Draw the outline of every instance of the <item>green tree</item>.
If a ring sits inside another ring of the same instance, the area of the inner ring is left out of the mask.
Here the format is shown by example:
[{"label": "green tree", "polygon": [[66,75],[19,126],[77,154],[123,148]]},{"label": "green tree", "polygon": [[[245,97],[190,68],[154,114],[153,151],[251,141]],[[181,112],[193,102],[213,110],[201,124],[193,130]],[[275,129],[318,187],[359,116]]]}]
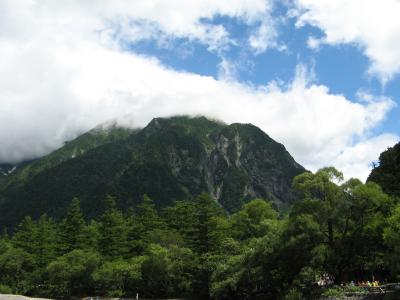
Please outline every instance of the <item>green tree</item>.
[{"label": "green tree", "polygon": [[126,255],[128,251],[127,238],[127,225],[123,215],[116,207],[116,202],[115,198],[111,196],[107,196],[105,200],[106,209],[99,219],[99,231],[100,235],[99,240],[99,245],[100,251],[102,255],[109,259],[115,259],[120,258]]},{"label": "green tree", "polygon": [[97,221],[93,220],[91,220],[88,225],[83,228],[82,237],[83,235],[83,249],[88,250],[94,251],[98,251],[99,247],[100,233],[100,228],[99,230],[100,225]]},{"label": "green tree", "polygon": [[146,257],[143,263],[142,268],[143,277],[145,284],[145,292],[146,296],[156,297],[166,295],[171,293],[173,289],[171,282],[171,262],[168,256],[168,249],[156,244],[150,244],[146,253]]},{"label": "green tree", "polygon": [[194,201],[177,201],[171,206],[164,208],[163,212],[163,216],[166,221],[168,228],[173,230],[178,231],[185,240],[189,240],[193,234],[195,223],[196,206]]},{"label": "green tree", "polygon": [[38,219],[36,227],[34,255],[36,264],[40,267],[44,267],[56,257],[57,253],[56,253],[58,241],[58,234],[56,225],[53,219],[44,214]]},{"label": "green tree", "polygon": [[159,215],[153,201],[145,194],[142,201],[136,208],[137,209],[131,211],[127,220],[128,234],[128,252],[131,254],[138,254],[143,252],[148,244],[152,243],[151,242],[152,231],[158,231],[166,229],[166,225],[163,219]]},{"label": "green tree", "polygon": [[393,211],[389,219],[388,217],[388,222],[387,226],[384,230],[384,239],[385,243],[389,248],[386,254],[386,263],[388,268],[391,272],[394,279],[398,281],[400,278],[400,205],[397,205]]},{"label": "green tree", "polygon": [[33,256],[35,265],[40,268],[46,266],[50,261],[56,257],[56,250],[58,239],[58,234],[55,222],[44,213],[35,223],[30,217],[26,217],[20,224],[12,239],[13,244],[14,246],[23,250]]},{"label": "green tree", "polygon": [[344,211],[342,225],[340,229],[339,241],[341,245],[341,252],[338,266],[342,268],[344,273],[354,277],[358,273],[363,273],[370,277],[377,275],[381,275],[384,267],[384,254],[387,250],[383,238],[383,233],[386,226],[389,215],[394,204],[393,199],[384,193],[380,186],[372,182],[368,182],[365,184],[358,184],[352,189],[346,190],[347,205]]},{"label": "green tree", "polygon": [[270,203],[264,200],[260,199],[254,199],[243,206],[243,208],[238,212],[232,215],[231,222],[232,230],[234,237],[242,241],[252,238],[256,238],[261,237],[267,234],[269,229],[269,224],[271,220],[277,220],[278,213],[272,208]]},{"label": "green tree", "polygon": [[209,252],[215,247],[215,239],[213,238],[218,222],[214,219],[225,215],[222,209],[214,199],[210,196],[206,194],[201,194],[196,198],[195,203],[195,207],[196,211],[193,217],[194,226],[193,231],[191,235],[192,239],[193,249],[201,254]]},{"label": "green tree", "polygon": [[194,283],[194,291],[200,296],[209,296],[210,281],[211,275],[216,263],[215,258],[212,252],[219,250],[220,241],[224,239],[222,232],[225,232],[225,226],[221,223],[223,222],[224,212],[215,200],[210,196],[206,194],[200,194],[195,200],[195,213],[193,217],[193,230],[189,242],[192,248],[199,256],[197,268],[195,275],[196,279]]},{"label": "green tree", "polygon": [[86,296],[93,293],[94,285],[93,287],[92,273],[94,273],[98,267],[100,262],[100,257],[97,253],[80,250],[74,250],[66,254],[57,258],[46,267],[46,276],[48,280],[50,293],[54,297],[61,297],[63,298],[72,296]]},{"label": "green tree", "polygon": [[93,273],[93,279],[100,294],[110,297],[135,296],[137,292],[141,294],[142,277],[141,270],[144,258],[143,256],[138,256],[128,260],[109,261],[102,264],[100,268]]},{"label": "green tree", "polygon": [[4,233],[0,238],[0,255],[8,250],[11,246],[11,242],[9,237],[8,234]]},{"label": "green tree", "polygon": [[227,254],[218,256],[218,259],[211,276],[210,294],[213,298],[220,299],[276,299],[280,296],[283,277],[279,272],[281,234],[283,228],[281,223],[277,222],[270,225],[268,232],[263,237],[257,238],[253,238],[245,245],[229,241]]},{"label": "green tree", "polygon": [[146,252],[145,259],[142,266],[143,281],[145,285],[144,290],[146,296],[156,297],[175,296],[179,296],[191,294],[192,284],[192,278],[194,262],[194,256],[191,250],[186,248],[181,248],[174,246],[168,249],[156,244],[150,244]]},{"label": "green tree", "polygon": [[[355,279],[362,274],[368,274],[369,279],[373,275],[379,273],[383,266],[382,254],[384,250],[382,236],[386,216],[388,216],[392,202],[389,196],[383,193],[380,187],[373,183],[363,184],[359,181],[353,179],[339,186],[342,177],[341,173],[332,168],[324,168],[315,173],[305,173],[296,177],[294,181],[295,188],[301,193],[303,200],[294,206],[290,216],[287,237],[293,253],[302,249],[309,249],[298,256],[297,263],[292,265],[292,270],[297,265],[297,272],[301,273],[301,263],[304,267],[309,266],[317,271],[326,272],[334,276],[336,283]],[[296,246],[301,248],[295,250]]]},{"label": "green tree", "polygon": [[60,243],[60,247],[63,254],[71,251],[77,249],[83,249],[85,242],[85,223],[80,207],[80,202],[78,198],[74,198],[71,203],[67,211],[67,215],[63,220],[60,227],[60,235],[61,239]]},{"label": "green tree", "polygon": [[149,232],[151,230],[156,229],[165,228],[165,224],[158,214],[157,210],[153,201],[146,195],[144,195],[143,198],[142,202],[137,206],[137,218],[139,222],[143,225],[144,229],[145,232]]},{"label": "green tree", "polygon": [[343,203],[343,193],[337,183],[343,181],[343,174],[332,167],[319,169],[315,174],[308,172],[302,174],[295,177],[293,184],[296,190],[302,194],[304,200],[308,202],[316,210],[311,213],[318,219],[320,225],[325,227],[322,231],[327,235],[328,243],[333,247],[334,239],[334,231],[333,233],[334,224],[340,214],[340,209]]},{"label": "green tree", "polygon": [[29,273],[33,271],[34,265],[34,261],[32,255],[21,249],[12,247],[9,247],[4,253],[0,254],[0,283],[9,287],[12,289],[13,293],[17,293],[22,294],[27,292],[31,287],[31,283]]},{"label": "green tree", "polygon": [[15,247],[22,249],[28,253],[33,254],[34,254],[35,250],[36,238],[36,225],[34,221],[28,216],[23,219],[23,220],[18,226],[16,231],[13,236],[12,240]]}]

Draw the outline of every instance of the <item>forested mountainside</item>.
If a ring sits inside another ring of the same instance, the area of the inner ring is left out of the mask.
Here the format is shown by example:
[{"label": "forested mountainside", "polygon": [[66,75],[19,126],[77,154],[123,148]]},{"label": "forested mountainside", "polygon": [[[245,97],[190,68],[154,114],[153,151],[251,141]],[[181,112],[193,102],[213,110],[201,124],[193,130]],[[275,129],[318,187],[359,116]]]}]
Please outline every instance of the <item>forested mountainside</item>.
[{"label": "forested mountainside", "polygon": [[26,160],[28,161],[24,161],[17,163],[0,163],[0,185],[1,187],[2,183],[6,181],[10,176],[12,174],[21,168],[25,167],[27,165],[32,163],[34,161],[32,160]]},{"label": "forested mountainside", "polygon": [[377,166],[372,170],[368,178],[368,181],[372,181],[380,185],[385,192],[392,195],[400,197],[400,142],[394,146],[381,153],[379,158],[379,162]]},{"label": "forested mountainside", "polygon": [[[0,164],[0,171],[3,170],[2,174],[9,177],[3,185],[9,185],[16,182],[24,182],[39,173],[48,169],[55,167],[63,162],[77,157],[85,153],[90,150],[105,144],[114,142],[123,139],[136,132],[137,130],[118,126],[115,122],[110,122],[101,124],[89,131],[81,135],[72,141],[66,141],[62,147],[40,159],[30,161],[26,161],[18,164]],[[14,176],[8,176],[12,174]]]},{"label": "forested mountainside", "polygon": [[237,211],[246,202],[257,197],[271,200],[278,207],[292,203],[295,199],[291,185],[294,177],[306,170],[291,157],[282,144],[276,142],[258,128],[250,124],[234,124],[228,125],[202,117],[195,118],[183,117],[155,118],[144,128],[140,130],[123,129],[116,126],[102,126],[83,135],[54,152],[10,174],[0,187],[0,226],[13,226],[26,215],[37,217],[44,213],[57,217],[63,216],[72,197],[79,197],[85,214],[89,219],[100,214],[102,200],[108,194],[116,196],[119,200],[118,205],[122,209],[135,205],[144,194],[148,194],[159,208],[172,204],[176,200],[190,199],[203,192],[211,194],[227,212]]}]

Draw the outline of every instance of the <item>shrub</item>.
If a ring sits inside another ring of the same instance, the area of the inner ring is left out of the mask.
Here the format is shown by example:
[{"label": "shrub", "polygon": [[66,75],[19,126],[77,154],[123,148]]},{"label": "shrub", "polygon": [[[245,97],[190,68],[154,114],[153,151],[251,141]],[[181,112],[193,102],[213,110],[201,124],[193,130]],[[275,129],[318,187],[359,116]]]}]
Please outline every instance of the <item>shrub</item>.
[{"label": "shrub", "polygon": [[0,294],[10,294],[12,293],[12,289],[9,287],[5,285],[0,284]]}]

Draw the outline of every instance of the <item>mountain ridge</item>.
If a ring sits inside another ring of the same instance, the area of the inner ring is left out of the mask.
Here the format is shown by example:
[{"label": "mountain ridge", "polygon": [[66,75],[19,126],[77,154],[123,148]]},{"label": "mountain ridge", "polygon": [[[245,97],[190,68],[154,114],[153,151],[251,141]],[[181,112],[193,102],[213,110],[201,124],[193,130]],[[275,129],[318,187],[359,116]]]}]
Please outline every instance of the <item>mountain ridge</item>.
[{"label": "mountain ridge", "polygon": [[[229,125],[202,117],[179,116],[168,118],[154,118],[147,126],[140,130],[125,131],[115,134],[114,138],[90,147],[75,157],[62,156],[64,160],[48,165],[44,169],[37,161],[26,167],[30,171],[26,177],[20,176],[25,173],[23,169],[13,174],[0,191],[0,211],[6,211],[5,215],[0,216],[0,225],[12,226],[28,212],[34,217],[44,213],[57,217],[61,216],[72,197],[80,197],[83,209],[90,218],[98,215],[100,203],[107,193],[114,195],[119,199],[119,206],[123,208],[134,205],[144,194],[148,194],[160,208],[177,200],[190,199],[203,192],[209,193],[229,212],[237,211],[243,204],[254,198],[263,198],[271,200],[278,206],[286,205],[293,202],[295,198],[291,186],[292,178],[306,170],[291,157],[282,144],[276,142],[254,125],[234,123]],[[45,161],[59,153],[71,153],[71,146],[88,137],[86,133],[40,160]],[[111,130],[121,130],[117,126]]]}]

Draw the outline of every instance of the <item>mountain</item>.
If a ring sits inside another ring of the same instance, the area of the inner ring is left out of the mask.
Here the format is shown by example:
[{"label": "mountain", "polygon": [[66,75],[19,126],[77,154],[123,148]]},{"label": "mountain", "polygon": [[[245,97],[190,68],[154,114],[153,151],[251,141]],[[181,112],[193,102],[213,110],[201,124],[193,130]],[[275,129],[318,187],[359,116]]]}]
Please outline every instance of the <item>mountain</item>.
[{"label": "mountain", "polygon": [[379,160],[379,164],[373,168],[367,180],[368,181],[372,181],[380,185],[385,193],[396,196],[400,196],[400,142],[394,146],[389,148],[385,151],[380,154]]},{"label": "mountain", "polygon": [[73,197],[80,197],[83,211],[90,218],[100,214],[102,201],[106,194],[117,196],[121,209],[134,205],[147,193],[159,207],[170,205],[174,200],[190,199],[202,192],[210,193],[229,212],[237,211],[243,204],[256,197],[272,200],[278,206],[288,205],[295,200],[291,185],[294,177],[306,170],[294,160],[282,144],[277,143],[261,130],[250,124],[234,124],[228,125],[202,117],[193,118],[185,117],[155,118],[144,128],[140,130],[123,129],[117,126],[103,126],[87,133],[68,143],[63,147],[13,173],[0,188],[0,226],[13,226],[25,215],[36,217],[45,212],[58,218],[63,215],[67,206]]},{"label": "mountain", "polygon": [[14,173],[21,168],[22,168],[31,163],[34,160],[27,160],[29,161],[24,161],[17,163],[0,163],[0,185],[1,187],[2,183],[6,181],[10,176],[10,175]]},{"label": "mountain", "polygon": [[13,164],[5,163],[0,163],[0,184],[6,180],[6,177],[13,173],[17,168],[17,166]]},{"label": "mountain", "polygon": [[90,150],[105,144],[114,142],[123,139],[136,132],[136,129],[132,129],[120,127],[114,122],[109,122],[100,125],[78,137],[72,141],[64,143],[64,146],[44,157],[30,162],[26,162],[16,165],[5,164],[9,169],[9,173],[16,172],[7,179],[5,184],[9,185],[13,183],[19,183],[24,182],[30,179],[34,176],[48,169],[55,167],[63,162],[80,156]]},{"label": "mountain", "polygon": [[9,175],[16,170],[16,166],[12,164],[4,163],[2,164],[0,164],[0,176],[7,176]]}]

